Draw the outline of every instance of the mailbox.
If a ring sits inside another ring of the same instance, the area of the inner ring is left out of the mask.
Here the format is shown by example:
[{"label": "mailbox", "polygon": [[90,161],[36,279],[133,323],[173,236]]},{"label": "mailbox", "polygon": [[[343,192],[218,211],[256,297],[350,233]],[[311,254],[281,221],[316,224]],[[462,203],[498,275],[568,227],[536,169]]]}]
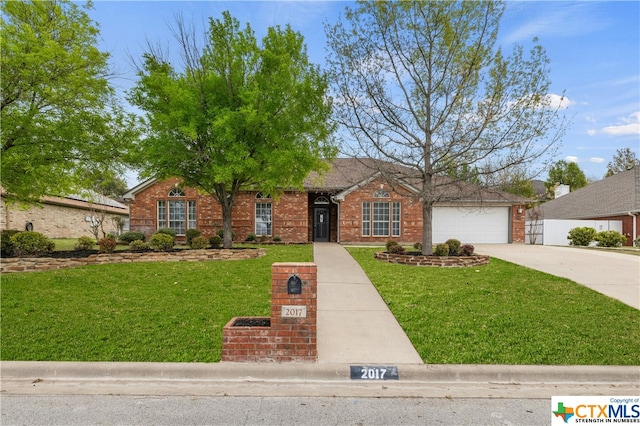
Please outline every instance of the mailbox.
[{"label": "mailbox", "polygon": [[302,292],[302,281],[299,276],[295,275],[293,275],[288,279],[287,284],[287,290],[288,294],[301,294]]}]

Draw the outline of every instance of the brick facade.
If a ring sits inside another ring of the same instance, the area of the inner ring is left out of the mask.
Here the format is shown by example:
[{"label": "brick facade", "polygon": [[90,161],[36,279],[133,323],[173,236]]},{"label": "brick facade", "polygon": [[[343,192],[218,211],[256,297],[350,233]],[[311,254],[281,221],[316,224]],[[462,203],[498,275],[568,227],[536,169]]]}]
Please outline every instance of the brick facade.
[{"label": "brick facade", "polygon": [[[251,232],[259,235],[256,229],[256,203],[267,203],[271,204],[272,230],[270,237],[279,236],[283,242],[302,243],[315,241],[314,212],[316,208],[327,208],[329,213],[329,241],[347,243],[365,243],[383,244],[390,239],[409,245],[422,240],[422,205],[408,190],[400,186],[392,186],[381,179],[374,179],[369,182],[345,191],[341,200],[336,203],[335,194],[339,191],[287,191],[277,199],[258,198],[255,191],[243,192],[237,196],[233,209],[232,227],[236,241],[244,241]],[[215,198],[198,193],[195,189],[183,187],[184,197],[172,198],[167,194],[179,184],[177,178],[152,183],[136,192],[130,203],[130,229],[143,232],[148,238],[157,230],[158,200],[179,199],[196,202],[196,227],[207,237],[216,234],[222,227],[222,209]],[[399,235],[392,235],[392,212],[390,211],[389,230],[386,235],[374,236],[373,227],[373,205],[377,202],[387,203],[390,208],[397,202],[400,206]],[[511,207],[510,220],[510,236],[513,243],[524,243],[525,233],[525,206],[515,204]],[[370,205],[369,236],[363,232],[363,205],[366,201]],[[387,192],[382,198],[377,191]]]},{"label": "brick facade", "polygon": [[[316,362],[317,358],[317,266],[313,263],[273,263],[272,267],[271,318],[247,318],[257,320],[268,320],[269,326],[233,326],[240,318],[233,318],[223,329],[222,361],[239,362]],[[288,294],[288,280],[294,273],[302,280],[301,294]],[[303,306],[307,309],[305,317],[295,317],[283,316],[283,308],[288,306],[297,307]]]},{"label": "brick facade", "polygon": [[[78,238],[82,236],[93,237],[88,219],[92,216],[97,216],[102,209],[98,205],[93,212],[89,203],[82,201],[50,197],[41,204],[24,209],[17,205],[6,205],[4,198],[0,198],[0,230],[8,229],[25,230],[27,223],[31,223],[34,231],[39,232],[50,238]],[[117,229],[113,222],[114,217],[125,219],[128,215],[128,210],[105,207],[104,231],[115,233]]]}]

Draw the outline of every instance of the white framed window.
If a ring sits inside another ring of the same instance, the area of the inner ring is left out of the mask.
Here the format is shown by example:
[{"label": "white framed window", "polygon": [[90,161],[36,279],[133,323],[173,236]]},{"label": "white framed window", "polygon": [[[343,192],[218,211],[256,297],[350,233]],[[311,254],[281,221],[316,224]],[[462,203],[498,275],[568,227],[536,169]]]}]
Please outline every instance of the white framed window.
[{"label": "white framed window", "polygon": [[390,198],[390,194],[388,191],[384,190],[381,189],[374,192],[373,197],[376,198]]},{"label": "white framed window", "polygon": [[365,236],[369,236],[371,235],[370,226],[370,219],[371,221],[370,212],[370,202],[363,202],[362,205],[362,235]]},{"label": "white framed window", "polygon": [[175,199],[186,196],[184,192],[181,188],[175,187],[168,191],[167,200],[157,200],[157,228],[170,228],[176,231],[176,234],[181,236],[186,234],[186,229],[195,229],[197,226],[197,212],[195,200],[183,200]]},{"label": "white framed window", "polygon": [[401,202],[395,202],[381,201],[371,202],[367,201],[362,203],[362,236],[385,237],[394,236],[392,237],[401,237]]},{"label": "white framed window", "polygon": [[266,203],[258,202],[255,206],[255,234],[258,236],[272,236],[272,203]]}]

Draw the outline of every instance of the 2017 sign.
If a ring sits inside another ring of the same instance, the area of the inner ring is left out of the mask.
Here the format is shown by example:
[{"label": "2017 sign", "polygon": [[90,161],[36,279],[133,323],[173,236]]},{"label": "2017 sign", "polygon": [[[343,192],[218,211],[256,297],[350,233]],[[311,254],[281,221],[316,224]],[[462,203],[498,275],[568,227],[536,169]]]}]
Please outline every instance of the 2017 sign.
[{"label": "2017 sign", "polygon": [[398,370],[396,366],[350,366],[351,380],[399,380]]},{"label": "2017 sign", "polygon": [[283,318],[307,318],[307,306],[302,306],[282,305],[281,316]]}]

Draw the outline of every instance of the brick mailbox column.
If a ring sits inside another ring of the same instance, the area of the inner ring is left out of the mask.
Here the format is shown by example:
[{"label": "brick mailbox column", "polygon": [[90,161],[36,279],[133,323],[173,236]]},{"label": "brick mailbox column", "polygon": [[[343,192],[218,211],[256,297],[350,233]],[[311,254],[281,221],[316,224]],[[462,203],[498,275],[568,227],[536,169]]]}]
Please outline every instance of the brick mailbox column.
[{"label": "brick mailbox column", "polygon": [[[271,318],[262,317],[234,318],[223,328],[222,361],[245,362],[317,362],[317,266],[313,263],[274,263],[272,267]],[[259,325],[235,325],[251,323]]]}]

